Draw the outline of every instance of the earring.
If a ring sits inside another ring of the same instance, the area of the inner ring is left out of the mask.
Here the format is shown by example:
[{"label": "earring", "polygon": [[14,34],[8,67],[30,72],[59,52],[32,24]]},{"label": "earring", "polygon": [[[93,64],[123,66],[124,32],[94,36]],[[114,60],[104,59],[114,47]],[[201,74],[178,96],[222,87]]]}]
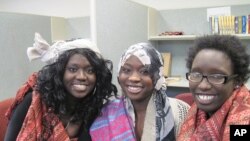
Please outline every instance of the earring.
[{"label": "earring", "polygon": [[92,94],[95,95],[96,89],[96,87],[95,87]]},{"label": "earring", "polygon": [[240,88],[240,86],[238,85],[236,85],[235,88],[236,89]]}]

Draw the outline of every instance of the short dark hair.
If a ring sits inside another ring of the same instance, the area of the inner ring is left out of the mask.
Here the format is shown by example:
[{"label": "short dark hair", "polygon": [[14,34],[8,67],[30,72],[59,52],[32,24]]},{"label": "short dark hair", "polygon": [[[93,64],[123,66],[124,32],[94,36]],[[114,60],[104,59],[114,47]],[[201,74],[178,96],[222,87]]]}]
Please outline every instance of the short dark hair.
[{"label": "short dark hair", "polygon": [[59,115],[59,116],[69,112],[66,107],[67,91],[64,86],[63,79],[65,68],[69,60],[73,55],[78,54],[85,56],[93,67],[96,75],[96,83],[95,90],[94,94],[90,94],[83,98],[81,102],[77,105],[76,110],[73,116],[74,121],[82,120],[85,129],[88,129],[94,120],[100,113],[101,109],[111,96],[117,96],[117,90],[116,86],[112,82],[112,68],[113,66],[111,61],[103,59],[100,54],[96,53],[90,49],[86,48],[74,49],[66,51],[62,54],[61,54],[56,62],[52,64],[44,66],[39,72],[38,75],[37,86],[37,90],[41,95],[43,101],[48,107],[53,109],[55,113]]},{"label": "short dark hair", "polygon": [[220,51],[224,53],[231,59],[232,63],[232,70],[234,74],[238,74],[237,78],[235,79],[239,84],[243,84],[244,83],[248,80],[250,71],[249,68],[250,59],[249,56],[246,51],[246,47],[243,45],[238,37],[231,35],[206,35],[202,37],[198,37],[195,41],[194,44],[189,50],[188,57],[186,60],[186,65],[189,71],[191,70],[192,64],[196,55],[198,54],[198,52],[204,49],[212,49]]}]

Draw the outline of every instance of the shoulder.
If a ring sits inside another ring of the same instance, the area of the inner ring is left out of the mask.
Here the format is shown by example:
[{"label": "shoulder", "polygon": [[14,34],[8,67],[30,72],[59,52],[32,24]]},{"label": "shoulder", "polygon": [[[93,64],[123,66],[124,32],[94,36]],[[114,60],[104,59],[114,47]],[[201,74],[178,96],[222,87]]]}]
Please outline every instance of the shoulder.
[{"label": "shoulder", "polygon": [[190,106],[185,102],[175,98],[170,98],[168,97],[172,112],[174,117],[175,125],[175,134],[177,135],[179,132],[180,128],[184,121],[187,115],[188,111],[190,108]]},{"label": "shoulder", "polygon": [[168,98],[169,100],[170,105],[175,119],[176,120],[179,122],[182,122],[185,118],[189,109],[190,109],[190,106],[186,103],[183,101],[179,100],[175,98]]},{"label": "shoulder", "polygon": [[188,111],[190,107],[189,104],[188,104],[185,102],[181,100],[174,98],[172,98],[168,97],[171,108],[178,108],[174,110],[180,110],[184,112],[187,112]]}]

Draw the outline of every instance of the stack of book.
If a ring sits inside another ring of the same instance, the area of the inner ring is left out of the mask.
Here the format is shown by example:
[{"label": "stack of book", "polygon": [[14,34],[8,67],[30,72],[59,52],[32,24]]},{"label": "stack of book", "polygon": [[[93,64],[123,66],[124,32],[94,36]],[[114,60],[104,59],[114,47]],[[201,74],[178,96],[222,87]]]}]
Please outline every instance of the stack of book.
[{"label": "stack of book", "polygon": [[210,30],[211,34],[224,34],[222,35],[229,34],[250,34],[250,15],[245,15],[243,16],[213,16],[209,18],[209,20]]}]

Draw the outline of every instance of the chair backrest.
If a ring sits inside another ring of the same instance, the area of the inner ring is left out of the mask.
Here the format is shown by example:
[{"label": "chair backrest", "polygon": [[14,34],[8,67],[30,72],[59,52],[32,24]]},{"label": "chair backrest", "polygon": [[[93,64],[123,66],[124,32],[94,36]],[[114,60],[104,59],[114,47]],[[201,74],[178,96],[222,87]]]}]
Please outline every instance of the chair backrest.
[{"label": "chair backrest", "polygon": [[181,93],[177,95],[176,94],[175,98],[179,99],[187,103],[191,106],[193,104],[194,100],[192,94],[193,93]]},{"label": "chair backrest", "polygon": [[4,139],[5,134],[6,132],[8,121],[8,120],[5,115],[5,114],[7,110],[10,106],[12,103],[14,99],[15,98],[11,98],[1,101],[0,102],[0,122],[1,126],[0,131],[0,141],[3,141]]}]

